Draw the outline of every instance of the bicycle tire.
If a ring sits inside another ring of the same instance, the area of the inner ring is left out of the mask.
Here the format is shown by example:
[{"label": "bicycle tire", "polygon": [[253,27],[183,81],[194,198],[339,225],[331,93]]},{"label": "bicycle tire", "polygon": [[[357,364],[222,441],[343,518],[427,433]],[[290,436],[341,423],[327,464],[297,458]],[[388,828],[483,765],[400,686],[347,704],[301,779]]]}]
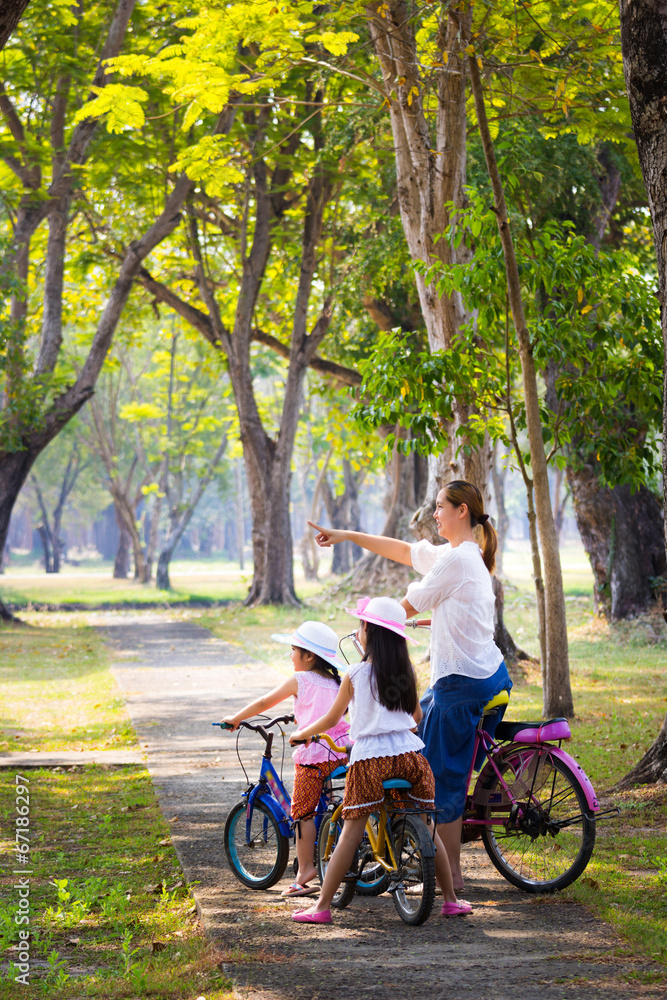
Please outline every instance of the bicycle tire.
[{"label": "bicycle tire", "polygon": [[529,893],[553,893],[573,883],[585,870],[594,849],[596,830],[595,818],[589,811],[585,794],[573,771],[557,757],[536,747],[516,747],[494,756],[494,762],[519,805],[512,804],[496,773],[492,771],[481,781],[487,800],[494,794],[498,801],[486,805],[481,812],[482,817],[487,819],[500,814],[506,816],[505,826],[484,826],[482,836],[485,848],[493,864],[505,879],[518,888]]},{"label": "bicycle tire", "polygon": [[[341,817],[336,817],[336,813],[329,812],[324,818],[319,830],[316,850],[317,854],[317,866],[320,880],[323,884],[330,856],[335,848],[341,833],[343,822]],[[331,906],[336,909],[343,909],[350,904],[355,894],[356,888],[355,881],[344,881],[339,886],[331,902]],[[335,825],[334,839],[331,851],[327,854],[327,846],[332,823]]]},{"label": "bicycle tire", "polygon": [[431,836],[424,822],[418,816],[406,815],[394,817],[391,824],[391,833],[398,869],[396,873],[391,875],[389,889],[397,911],[405,923],[415,926],[424,923],[431,914],[435,898],[435,861]]},{"label": "bicycle tire", "polygon": [[250,834],[250,844],[246,840],[246,817],[247,805],[245,801],[241,801],[234,806],[227,817],[224,832],[224,847],[228,862],[236,877],[246,886],[252,889],[265,889],[271,887],[283,877],[289,860],[290,848],[290,841],[280,830],[276,820],[268,808],[258,798],[253,805]]},{"label": "bicycle tire", "polygon": [[[374,860],[371,847],[365,834],[359,848],[360,862],[360,869],[356,887],[357,894],[364,896],[377,896],[387,891],[390,881],[390,873],[378,862]],[[377,832],[378,815],[370,814],[367,823],[374,823],[376,836]],[[388,855],[384,860],[389,861]],[[365,858],[369,859],[366,864]]]}]

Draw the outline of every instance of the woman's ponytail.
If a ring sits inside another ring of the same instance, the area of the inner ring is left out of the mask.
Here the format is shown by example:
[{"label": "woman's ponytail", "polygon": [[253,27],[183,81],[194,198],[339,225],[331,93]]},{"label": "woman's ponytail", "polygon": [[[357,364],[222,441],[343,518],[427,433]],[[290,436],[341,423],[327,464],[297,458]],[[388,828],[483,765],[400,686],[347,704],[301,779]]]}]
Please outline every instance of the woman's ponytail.
[{"label": "woman's ponytail", "polygon": [[496,561],[496,553],[498,546],[498,536],[489,519],[481,524],[483,535],[483,541],[482,556],[485,564],[492,575],[494,573]]},{"label": "woman's ponytail", "polygon": [[481,526],[483,534],[482,556],[485,564],[490,573],[494,573],[498,543],[498,539],[496,531],[490,521],[488,514],[484,512],[483,496],[477,487],[466,481],[453,481],[444,486],[446,499],[456,507],[464,503],[467,505],[471,521],[471,527]]}]

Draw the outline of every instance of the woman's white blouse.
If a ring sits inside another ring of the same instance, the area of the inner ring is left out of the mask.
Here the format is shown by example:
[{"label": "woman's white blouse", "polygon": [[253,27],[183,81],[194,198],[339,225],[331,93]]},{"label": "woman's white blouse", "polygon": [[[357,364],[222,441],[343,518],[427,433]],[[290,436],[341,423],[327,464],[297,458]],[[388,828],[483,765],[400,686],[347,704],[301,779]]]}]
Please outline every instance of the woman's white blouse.
[{"label": "woman's white blouse", "polygon": [[474,541],[464,541],[454,548],[448,543],[436,546],[425,539],[411,545],[412,566],[423,575],[423,580],[410,583],[405,597],[419,613],[432,609],[431,660],[431,687],[442,677],[455,674],[478,679],[490,677],[496,671],[503,659],[502,653],[494,642],[494,617],[495,601],[491,579],[478,546]]}]

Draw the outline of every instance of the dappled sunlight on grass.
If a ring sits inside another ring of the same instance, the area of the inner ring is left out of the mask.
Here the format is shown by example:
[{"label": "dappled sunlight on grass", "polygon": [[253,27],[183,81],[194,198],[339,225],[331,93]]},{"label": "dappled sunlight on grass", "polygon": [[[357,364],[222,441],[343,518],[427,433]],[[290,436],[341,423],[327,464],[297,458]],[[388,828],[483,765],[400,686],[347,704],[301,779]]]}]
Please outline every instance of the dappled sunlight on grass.
[{"label": "dappled sunlight on grass", "polygon": [[101,747],[109,749],[133,746],[136,742],[118,687],[108,668],[108,654],[99,634],[92,628],[29,628],[18,626],[2,626],[0,634],[0,749],[15,751],[68,749],[83,750]]}]

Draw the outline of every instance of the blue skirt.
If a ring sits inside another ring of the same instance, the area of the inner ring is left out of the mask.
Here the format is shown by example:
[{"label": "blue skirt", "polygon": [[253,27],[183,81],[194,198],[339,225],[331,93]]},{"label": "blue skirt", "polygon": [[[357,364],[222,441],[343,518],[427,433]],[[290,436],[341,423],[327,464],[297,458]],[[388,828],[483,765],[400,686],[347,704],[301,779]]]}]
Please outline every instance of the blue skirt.
[{"label": "blue skirt", "polygon": [[[487,702],[502,691],[511,689],[512,683],[504,661],[490,678],[476,679],[456,674],[440,678],[433,687],[426,691],[421,701],[423,716],[418,732],[425,745],[423,752],[433,771],[435,778],[435,800],[438,823],[452,822],[462,816],[465,806],[468,778],[474,750],[475,731]],[[504,706],[496,715],[488,717],[485,728],[492,736],[504,713]]]}]

